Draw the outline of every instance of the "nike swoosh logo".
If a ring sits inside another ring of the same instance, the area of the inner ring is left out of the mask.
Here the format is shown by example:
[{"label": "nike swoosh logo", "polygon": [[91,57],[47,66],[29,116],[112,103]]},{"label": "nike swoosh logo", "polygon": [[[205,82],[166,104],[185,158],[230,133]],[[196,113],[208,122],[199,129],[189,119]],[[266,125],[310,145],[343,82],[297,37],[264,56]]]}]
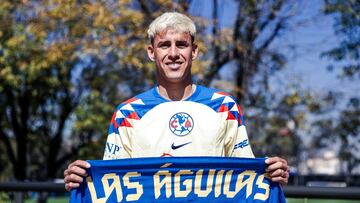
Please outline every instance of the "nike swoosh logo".
[{"label": "nike swoosh logo", "polygon": [[191,143],[192,142],[188,142],[183,144],[178,145],[174,145],[174,142],[171,146],[171,147],[174,151],[175,150],[184,146]]}]

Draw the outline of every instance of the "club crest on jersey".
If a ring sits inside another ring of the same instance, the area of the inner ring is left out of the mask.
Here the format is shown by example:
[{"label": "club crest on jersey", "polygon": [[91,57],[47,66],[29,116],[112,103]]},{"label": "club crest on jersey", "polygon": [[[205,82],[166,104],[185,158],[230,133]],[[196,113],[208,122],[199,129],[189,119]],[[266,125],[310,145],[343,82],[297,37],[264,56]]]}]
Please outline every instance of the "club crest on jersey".
[{"label": "club crest on jersey", "polygon": [[169,125],[170,131],[174,134],[178,136],[184,136],[188,134],[192,131],[194,124],[193,118],[188,114],[184,112],[180,112],[175,114],[170,118]]}]

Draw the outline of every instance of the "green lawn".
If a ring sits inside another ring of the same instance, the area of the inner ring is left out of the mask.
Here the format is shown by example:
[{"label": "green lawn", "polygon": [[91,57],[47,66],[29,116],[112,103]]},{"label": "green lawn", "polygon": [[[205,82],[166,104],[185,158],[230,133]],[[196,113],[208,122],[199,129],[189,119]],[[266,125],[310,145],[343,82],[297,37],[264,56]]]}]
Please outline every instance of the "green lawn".
[{"label": "green lawn", "polygon": [[[48,198],[50,199],[46,202],[49,203],[67,203],[69,202],[69,198],[65,197],[60,197],[58,198]],[[35,203],[38,201],[34,200],[26,200],[25,203]]]}]

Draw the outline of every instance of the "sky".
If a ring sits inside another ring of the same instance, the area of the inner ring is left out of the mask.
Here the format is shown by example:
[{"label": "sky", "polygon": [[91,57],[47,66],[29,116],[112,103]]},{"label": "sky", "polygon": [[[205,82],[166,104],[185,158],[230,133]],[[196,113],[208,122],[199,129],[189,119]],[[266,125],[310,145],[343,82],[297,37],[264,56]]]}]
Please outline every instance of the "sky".
[{"label": "sky", "polygon": [[350,97],[358,96],[358,92],[360,92],[359,82],[358,78],[351,79],[339,77],[342,69],[336,69],[333,71],[328,71],[327,67],[334,62],[326,57],[321,57],[322,53],[336,47],[340,44],[340,37],[335,35],[334,26],[334,17],[322,15],[322,11],[323,1],[319,0],[315,0],[313,1],[304,1],[299,17],[294,19],[290,30],[276,42],[274,43],[278,48],[286,46],[287,44],[292,45],[297,48],[292,51],[288,51],[288,62],[284,71],[278,73],[272,80],[277,81],[292,80],[301,82],[301,87],[307,90],[311,90],[315,94],[323,95],[330,91],[336,91],[341,93],[344,98],[342,104],[340,101],[338,108],[346,108],[346,103]]},{"label": "sky", "polygon": [[[316,94],[323,94],[328,91],[333,90],[343,93],[344,98],[348,98],[356,95],[360,90],[357,79],[339,79],[339,71],[328,71],[327,68],[332,62],[329,58],[324,57],[320,57],[322,53],[336,47],[340,41],[339,37],[334,34],[334,20],[333,16],[326,16],[322,14],[323,0],[314,0],[310,1],[304,0],[299,2],[296,10],[297,14],[289,21],[289,25],[282,35],[276,39],[272,45],[272,48],[281,50],[286,55],[288,60],[283,71],[280,71],[271,78],[271,83],[273,84],[273,88],[281,90],[281,86],[291,85],[291,83],[299,83],[301,89],[310,90]],[[232,27],[235,20],[237,5],[236,1],[232,0],[219,0],[218,10],[220,18],[221,25],[225,27]],[[212,10],[212,1],[208,1],[194,0],[190,7],[190,13],[196,16],[202,16],[211,20]],[[226,73],[226,67],[222,75],[232,75]]]},{"label": "sky", "polygon": [[303,9],[299,12],[300,16],[294,19],[290,30],[276,42],[276,46],[280,47],[285,44],[285,46],[293,44],[292,45],[297,48],[289,54],[289,58],[286,70],[287,74],[297,76],[308,82],[304,83],[304,87],[309,87],[317,89],[330,88],[336,88],[339,84],[336,82],[340,82],[337,77],[337,72],[329,72],[326,67],[331,64],[331,60],[325,57],[320,57],[321,53],[331,49],[338,45],[341,40],[336,36],[335,36],[333,27],[334,21],[333,17],[321,15],[322,1],[318,0],[313,1],[307,1],[302,5]]},{"label": "sky", "polygon": [[[334,61],[325,57],[321,57],[321,54],[338,46],[341,40],[335,33],[334,26],[334,16],[323,15],[323,0],[304,0],[295,2],[298,4],[297,14],[290,19],[288,26],[281,36],[277,38],[271,46],[272,49],[280,50],[287,58],[287,62],[284,68],[272,76],[270,80],[271,90],[277,94],[287,93],[292,86],[295,86],[294,91],[304,90],[312,93],[315,98],[320,99],[327,95],[329,91],[340,92],[342,97],[335,107],[332,107],[332,111],[328,112],[325,116],[331,118],[338,118],[339,114],[342,110],[347,108],[348,99],[352,97],[359,97],[360,87],[359,82],[359,78],[351,79],[347,78],[339,79],[340,69],[336,69],[331,72],[326,69]],[[219,0],[220,4],[218,8],[219,15],[221,16],[220,21],[224,27],[232,27],[236,18],[236,13],[237,5],[235,0]],[[194,0],[190,13],[210,19],[212,14],[212,1],[208,1]],[[312,130],[312,121],[325,118],[314,115],[310,115],[306,120],[308,128]],[[304,145],[309,145],[310,141],[309,131],[300,132]],[[235,74],[230,74],[225,66],[222,70],[223,77]],[[334,145],[331,150],[338,151],[340,146]],[[316,135],[316,132],[310,131]]]}]

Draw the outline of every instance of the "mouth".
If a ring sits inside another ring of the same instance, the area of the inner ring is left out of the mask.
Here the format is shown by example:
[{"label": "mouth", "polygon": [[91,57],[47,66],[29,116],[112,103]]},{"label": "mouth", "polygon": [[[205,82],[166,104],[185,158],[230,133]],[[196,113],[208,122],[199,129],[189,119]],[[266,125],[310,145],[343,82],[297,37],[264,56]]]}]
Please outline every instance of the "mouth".
[{"label": "mouth", "polygon": [[179,69],[182,63],[183,62],[168,62],[164,64],[166,65],[171,69]]}]

